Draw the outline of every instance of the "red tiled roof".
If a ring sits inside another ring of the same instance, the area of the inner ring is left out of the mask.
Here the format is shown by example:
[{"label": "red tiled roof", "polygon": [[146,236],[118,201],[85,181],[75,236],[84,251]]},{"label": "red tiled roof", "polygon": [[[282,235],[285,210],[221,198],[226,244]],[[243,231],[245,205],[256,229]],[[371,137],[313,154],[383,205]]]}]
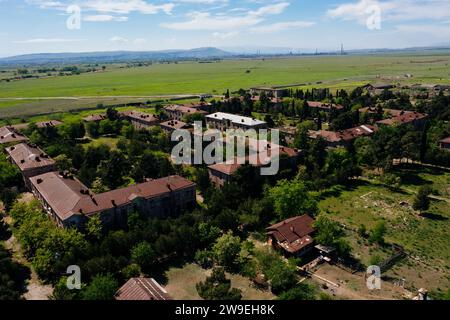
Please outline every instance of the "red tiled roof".
[{"label": "red tiled roof", "polygon": [[17,165],[22,172],[28,169],[50,166],[55,164],[54,160],[47,155],[39,148],[30,144],[22,143],[5,149],[6,151],[13,160]]},{"label": "red tiled roof", "polygon": [[170,111],[178,111],[182,113],[183,114],[207,114],[207,112],[198,109],[191,106],[183,105],[171,105],[167,106],[163,109]]},{"label": "red tiled roof", "polygon": [[117,300],[131,300],[135,301],[140,300],[172,300],[172,299],[164,288],[159,285],[153,278],[130,278],[117,292],[115,298]]},{"label": "red tiled roof", "polygon": [[439,142],[444,143],[450,143],[450,137],[446,137],[448,138],[445,138],[439,141]]},{"label": "red tiled roof", "polygon": [[16,131],[14,128],[5,126],[0,128],[0,144],[3,144],[15,142],[22,142],[28,140],[28,138],[22,134]]},{"label": "red tiled roof", "polygon": [[39,128],[51,127],[55,127],[63,124],[63,122],[56,120],[49,120],[51,121],[37,122],[36,125]]},{"label": "red tiled roof", "polygon": [[61,220],[65,220],[75,214],[83,214],[90,215],[111,209],[117,206],[122,206],[131,202],[137,198],[143,198],[147,199],[178,190],[196,185],[194,183],[180,176],[172,176],[146,182],[132,186],[95,195],[89,192],[88,188],[75,178],[66,178],[62,176],[57,172],[51,172],[31,178],[31,182],[46,201],[54,210]]},{"label": "red tiled roof", "polygon": [[308,215],[304,215],[291,218],[271,226],[266,229],[269,235],[273,236],[282,247],[288,251],[294,253],[313,242],[311,235],[315,230],[313,227],[314,219]]},{"label": "red tiled roof", "polygon": [[128,111],[120,112],[119,114],[124,117],[127,117],[131,119],[135,119],[141,121],[148,122],[146,123],[152,124],[159,121],[158,117],[157,117],[153,114],[143,113],[145,112],[138,111],[132,110],[134,111]]},{"label": "red tiled roof", "polygon": [[359,137],[368,136],[372,135],[377,129],[375,126],[369,125],[364,125],[357,127],[348,129],[335,132],[336,131],[328,131],[324,130],[314,131],[310,131],[309,134],[310,138],[317,139],[315,138],[321,137],[327,141],[331,143],[336,142],[347,141],[351,141]]},{"label": "red tiled roof", "polygon": [[377,124],[393,125],[396,124],[407,124],[415,121],[424,119],[428,117],[428,115],[416,112],[410,111],[401,111],[400,114],[389,119],[385,119],[380,121],[377,121]]},{"label": "red tiled roof", "polygon": [[189,127],[189,124],[186,123],[181,121],[175,120],[171,120],[166,122],[160,123],[161,128],[162,127],[167,127],[173,129],[184,129]]},{"label": "red tiled roof", "polygon": [[82,119],[86,122],[94,122],[101,121],[107,118],[106,115],[107,114],[92,114]]}]

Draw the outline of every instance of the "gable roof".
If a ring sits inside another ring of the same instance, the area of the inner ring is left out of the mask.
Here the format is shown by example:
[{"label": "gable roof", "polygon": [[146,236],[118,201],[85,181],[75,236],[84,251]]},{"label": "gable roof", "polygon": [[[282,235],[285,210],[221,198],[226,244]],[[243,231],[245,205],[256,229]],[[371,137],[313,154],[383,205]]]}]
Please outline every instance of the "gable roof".
[{"label": "gable roof", "polygon": [[160,123],[160,126],[163,127],[174,129],[185,129],[189,127],[190,127],[190,125],[184,122],[176,120],[171,120],[166,122]]},{"label": "gable roof", "polygon": [[15,142],[22,142],[28,140],[28,138],[24,135],[19,132],[17,132],[14,128],[6,126],[2,127],[0,127],[0,144],[3,144]]},{"label": "gable roof", "polygon": [[140,300],[172,300],[172,299],[164,288],[157,283],[153,278],[130,278],[117,292],[115,298],[117,300],[131,300],[135,301]]},{"label": "gable roof", "polygon": [[50,166],[55,164],[55,161],[45,154],[41,149],[36,146],[30,144],[24,143],[19,144],[5,149],[6,151],[22,172],[23,171],[35,168]]},{"label": "gable roof", "polygon": [[313,242],[311,235],[315,230],[313,227],[314,219],[308,215],[303,215],[288,219],[267,228],[268,235],[273,236],[280,245],[286,250],[292,253],[294,253]]},{"label": "gable roof", "polygon": [[396,125],[406,124],[419,120],[427,119],[428,115],[424,114],[413,111],[402,111],[397,115],[392,117],[392,118],[382,120],[375,122],[378,124],[393,125],[398,124]]},{"label": "gable roof", "polygon": [[167,111],[178,111],[182,113],[183,114],[207,114],[207,112],[194,107],[194,105],[190,106],[191,105],[170,105],[163,108]]},{"label": "gable roof", "polygon": [[88,122],[96,122],[101,121],[107,118],[106,114],[93,114],[88,116],[84,118],[83,117],[83,121]]},{"label": "gable roof", "polygon": [[331,143],[336,142],[347,141],[351,141],[357,138],[365,136],[369,136],[376,132],[377,128],[371,125],[361,125],[361,126],[344,130],[338,131],[329,131],[325,130],[313,131],[309,131],[310,138],[315,139],[321,137],[327,141]]},{"label": "gable roof", "polygon": [[74,177],[61,175],[57,172],[50,172],[30,179],[32,184],[44,198],[46,202],[50,205],[61,220],[65,220],[76,214],[81,214],[90,215],[128,204],[137,198],[143,198],[147,199],[178,190],[194,186],[194,183],[180,176],[171,176],[155,180],[148,181],[143,183],[99,194],[92,194],[87,187]]},{"label": "gable roof", "polygon": [[159,121],[159,118],[157,117],[153,114],[146,113],[139,111],[133,110],[131,111],[124,111],[119,113],[121,116],[126,117],[133,120],[133,119],[145,122],[152,124]]}]

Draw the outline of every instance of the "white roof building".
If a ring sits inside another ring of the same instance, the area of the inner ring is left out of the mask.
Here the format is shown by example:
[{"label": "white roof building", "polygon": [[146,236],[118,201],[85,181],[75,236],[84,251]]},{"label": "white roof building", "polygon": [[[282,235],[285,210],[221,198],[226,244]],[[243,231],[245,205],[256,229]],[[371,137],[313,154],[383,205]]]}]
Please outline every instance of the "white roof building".
[{"label": "white roof building", "polygon": [[263,127],[267,125],[267,123],[263,121],[248,117],[241,116],[227,113],[219,112],[206,116],[206,120],[209,121],[209,120],[214,121],[223,121],[221,122],[227,121],[231,123],[232,125],[240,127],[244,126],[247,127]]}]

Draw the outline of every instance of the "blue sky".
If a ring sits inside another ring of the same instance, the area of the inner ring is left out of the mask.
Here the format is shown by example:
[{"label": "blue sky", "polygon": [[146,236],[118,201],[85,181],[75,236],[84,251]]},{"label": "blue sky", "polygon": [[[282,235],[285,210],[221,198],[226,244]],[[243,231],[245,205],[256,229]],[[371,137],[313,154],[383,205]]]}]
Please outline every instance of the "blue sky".
[{"label": "blue sky", "polygon": [[[327,50],[338,50],[342,42],[347,49],[370,48],[400,48],[405,47],[450,44],[450,0],[239,0],[38,0],[0,0],[0,56],[42,52],[75,52],[94,51],[182,49],[209,46],[224,48],[245,47],[286,47],[298,51]],[[80,21],[79,28],[67,28],[67,20]],[[66,12],[71,4],[80,9],[79,17],[76,11]]]}]

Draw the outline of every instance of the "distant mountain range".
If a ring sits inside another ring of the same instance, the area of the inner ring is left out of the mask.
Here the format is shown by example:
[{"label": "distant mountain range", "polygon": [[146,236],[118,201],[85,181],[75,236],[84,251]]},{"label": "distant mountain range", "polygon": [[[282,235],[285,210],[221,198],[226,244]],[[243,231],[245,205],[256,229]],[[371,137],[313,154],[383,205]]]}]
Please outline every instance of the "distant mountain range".
[{"label": "distant mountain range", "polygon": [[193,59],[206,59],[223,58],[232,56],[233,54],[217,48],[209,47],[198,48],[187,50],[174,50],[152,51],[144,51],[140,52],[128,51],[95,52],[81,53],[46,53],[19,55],[0,59],[0,64],[6,65],[29,64],[38,64],[59,63],[64,64],[69,63],[73,64],[82,63],[100,63],[123,62],[127,62],[149,60],[170,60]]},{"label": "distant mountain range", "polygon": [[[292,55],[296,56],[309,55],[341,55],[340,50],[319,50],[272,47],[230,47],[221,49],[213,47],[206,47],[187,50],[138,51],[84,52],[86,53],[45,53],[21,55],[4,58],[0,58],[0,65],[17,65],[70,64],[95,63],[131,62],[144,61],[169,61],[198,59],[203,60],[234,58],[277,56],[288,56]],[[424,52],[424,53],[437,52],[450,52],[450,45],[443,45],[439,46],[396,49],[390,49],[386,48],[374,49],[345,50],[345,54],[350,55],[378,54]]]}]

